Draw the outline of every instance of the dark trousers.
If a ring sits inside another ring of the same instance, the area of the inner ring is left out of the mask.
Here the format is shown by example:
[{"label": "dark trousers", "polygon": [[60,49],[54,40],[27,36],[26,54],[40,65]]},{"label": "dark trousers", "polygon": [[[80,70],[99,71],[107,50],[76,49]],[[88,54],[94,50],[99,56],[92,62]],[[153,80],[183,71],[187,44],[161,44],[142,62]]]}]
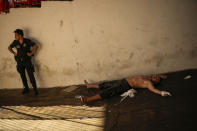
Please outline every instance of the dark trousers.
[{"label": "dark trousers", "polygon": [[34,74],[34,68],[32,64],[30,63],[26,64],[18,63],[17,66],[17,71],[18,71],[20,75],[24,86],[26,91],[29,91],[29,87],[27,83],[27,80],[25,70],[26,70],[29,77],[31,83],[33,87],[35,92],[37,92],[37,87],[35,78],[33,72]]},{"label": "dark trousers", "polygon": [[128,83],[125,78],[124,80],[123,78],[123,80],[115,82],[110,83],[108,82],[100,84],[99,83],[99,87],[102,91],[100,94],[101,98],[107,98],[112,97],[116,95],[119,95],[123,93],[132,88]]}]

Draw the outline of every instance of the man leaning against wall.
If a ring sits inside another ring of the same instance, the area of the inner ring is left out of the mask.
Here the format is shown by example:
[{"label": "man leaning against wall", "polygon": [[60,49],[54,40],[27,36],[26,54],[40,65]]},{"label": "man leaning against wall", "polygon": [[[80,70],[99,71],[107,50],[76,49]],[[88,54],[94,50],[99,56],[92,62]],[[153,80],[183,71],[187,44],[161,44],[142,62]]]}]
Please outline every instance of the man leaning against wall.
[{"label": "man leaning against wall", "polygon": [[[34,56],[34,55],[38,48],[38,45],[36,44],[32,41],[30,39],[24,38],[24,34],[22,29],[17,29],[14,31],[15,35],[15,40],[12,42],[8,48],[9,51],[13,54],[15,59],[17,63],[17,70],[21,77],[24,88],[22,92],[22,94],[28,94],[29,92],[29,87],[27,81],[25,69],[29,77],[31,83],[34,89],[34,94],[37,95],[38,95],[38,93],[36,81],[34,75],[34,71],[35,73],[34,67],[31,60],[32,56]],[[15,52],[13,49],[14,47],[16,50]]]}]

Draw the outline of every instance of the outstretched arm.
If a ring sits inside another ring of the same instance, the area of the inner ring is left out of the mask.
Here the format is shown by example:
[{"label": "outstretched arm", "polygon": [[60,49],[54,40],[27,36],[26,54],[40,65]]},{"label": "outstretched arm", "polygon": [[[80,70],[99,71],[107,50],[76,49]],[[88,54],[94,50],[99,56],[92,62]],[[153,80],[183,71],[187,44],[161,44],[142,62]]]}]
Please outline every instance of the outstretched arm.
[{"label": "outstretched arm", "polygon": [[147,85],[147,87],[151,92],[161,95],[161,91],[157,89],[153,86],[151,82],[150,81]]},{"label": "outstretched arm", "polygon": [[171,96],[171,94],[169,92],[165,91],[161,91],[157,89],[153,86],[151,82],[150,81],[147,85],[147,88],[152,92],[158,94],[162,96]]}]

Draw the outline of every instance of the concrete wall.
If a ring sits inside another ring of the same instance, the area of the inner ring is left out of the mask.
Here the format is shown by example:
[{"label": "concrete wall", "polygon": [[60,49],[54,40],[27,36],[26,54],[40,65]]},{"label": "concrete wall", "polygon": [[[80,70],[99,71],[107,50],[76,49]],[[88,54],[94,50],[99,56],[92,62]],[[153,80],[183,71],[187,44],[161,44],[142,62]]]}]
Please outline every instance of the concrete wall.
[{"label": "concrete wall", "polygon": [[76,84],[82,84],[84,79],[94,82],[105,80],[109,80],[118,79],[139,74],[159,73],[193,68],[197,68],[197,30],[196,26],[197,20],[197,0],[75,0],[72,2],[42,2],[42,8],[23,8],[11,9],[10,13],[6,15],[0,15],[0,88],[21,88],[22,84],[19,75],[16,71],[16,64],[13,58],[13,55],[8,52],[7,48],[14,39],[13,31],[17,28],[22,28],[25,32],[25,36],[35,41],[40,47],[34,60],[36,69],[35,75],[39,87],[45,87],[64,86]]}]

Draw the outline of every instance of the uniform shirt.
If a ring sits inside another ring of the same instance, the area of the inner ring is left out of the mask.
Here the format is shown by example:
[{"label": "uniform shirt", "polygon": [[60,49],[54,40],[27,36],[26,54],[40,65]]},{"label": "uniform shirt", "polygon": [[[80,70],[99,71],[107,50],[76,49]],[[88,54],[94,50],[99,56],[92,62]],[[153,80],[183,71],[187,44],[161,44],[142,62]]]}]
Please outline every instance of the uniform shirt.
[{"label": "uniform shirt", "polygon": [[31,49],[35,44],[34,42],[29,39],[25,38],[24,37],[23,42],[21,45],[20,42],[18,40],[14,40],[10,46],[11,48],[15,48],[17,51],[17,56],[15,58],[17,62],[24,61],[22,62],[28,61],[32,58],[28,56],[27,53],[31,53]]}]

